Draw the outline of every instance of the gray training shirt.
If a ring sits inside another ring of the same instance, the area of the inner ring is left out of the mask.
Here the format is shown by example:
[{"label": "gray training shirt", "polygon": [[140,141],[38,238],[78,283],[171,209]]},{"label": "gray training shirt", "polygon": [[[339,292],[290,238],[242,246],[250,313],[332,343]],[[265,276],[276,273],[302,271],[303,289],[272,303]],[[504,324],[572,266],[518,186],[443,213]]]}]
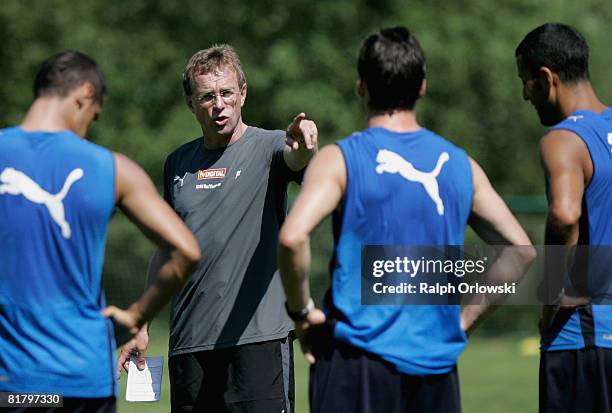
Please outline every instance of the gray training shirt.
[{"label": "gray training shirt", "polygon": [[184,144],[167,157],[164,172],[164,197],[198,238],[202,251],[201,261],[182,289],[173,300],[171,312],[169,354],[174,355],[284,338],[294,327],[284,310],[285,298],[277,269],[277,246],[279,229],[286,215],[286,189],[289,181],[300,181],[302,174],[290,171],[284,161],[285,132],[248,127],[243,136],[234,144],[218,150],[205,150],[202,137]]}]

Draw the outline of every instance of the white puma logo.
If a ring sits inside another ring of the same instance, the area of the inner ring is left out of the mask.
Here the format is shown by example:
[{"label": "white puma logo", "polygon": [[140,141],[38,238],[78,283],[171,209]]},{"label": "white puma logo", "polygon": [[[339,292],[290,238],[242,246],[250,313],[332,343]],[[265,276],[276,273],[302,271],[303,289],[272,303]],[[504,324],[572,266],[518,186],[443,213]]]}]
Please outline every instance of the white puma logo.
[{"label": "white puma logo", "polygon": [[185,173],[185,174],[182,178],[177,175],[174,178],[173,183],[174,183],[178,182],[180,187],[182,187],[184,184],[184,180],[187,173]]},{"label": "white puma logo", "polygon": [[34,181],[24,173],[8,166],[0,174],[0,195],[7,193],[11,195],[22,195],[31,202],[39,204],[44,204],[47,208],[53,220],[60,226],[63,237],[67,239],[71,237],[71,227],[65,219],[65,214],[63,201],[73,183],[83,177],[84,173],[81,168],[77,168],[70,172],[61,190],[55,195],[49,193],[43,189]]},{"label": "white puma logo", "polygon": [[442,200],[439,195],[439,190],[437,178],[443,166],[450,158],[449,154],[446,151],[441,153],[434,169],[430,172],[423,172],[415,169],[413,165],[398,154],[388,150],[379,150],[376,159],[379,165],[376,167],[376,171],[379,175],[385,172],[392,174],[398,173],[404,178],[410,181],[422,183],[427,193],[435,203],[439,215],[444,215],[444,205]]},{"label": "white puma logo", "polygon": [[584,116],[580,115],[576,116],[569,116],[568,119],[571,120],[576,123],[578,120],[584,118]]}]

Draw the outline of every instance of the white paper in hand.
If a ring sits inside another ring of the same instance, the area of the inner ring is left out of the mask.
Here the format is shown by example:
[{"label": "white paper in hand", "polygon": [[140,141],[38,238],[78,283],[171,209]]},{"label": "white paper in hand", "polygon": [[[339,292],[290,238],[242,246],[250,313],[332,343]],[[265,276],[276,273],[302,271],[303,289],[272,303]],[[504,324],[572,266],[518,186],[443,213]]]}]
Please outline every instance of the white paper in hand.
[{"label": "white paper in hand", "polygon": [[160,401],[163,366],[163,356],[155,357],[145,357],[145,369],[139,370],[137,366],[137,358],[131,355],[129,366],[126,390],[126,400],[134,402],[137,401]]}]

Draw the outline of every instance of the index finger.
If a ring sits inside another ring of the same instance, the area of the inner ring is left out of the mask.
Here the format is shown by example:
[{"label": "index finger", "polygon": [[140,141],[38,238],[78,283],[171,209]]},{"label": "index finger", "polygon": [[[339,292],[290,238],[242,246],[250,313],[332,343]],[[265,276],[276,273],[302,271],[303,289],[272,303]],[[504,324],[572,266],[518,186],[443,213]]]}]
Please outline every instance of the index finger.
[{"label": "index finger", "polygon": [[291,129],[299,126],[300,122],[305,119],[306,115],[303,111],[296,116],[294,118],[288,129]]}]

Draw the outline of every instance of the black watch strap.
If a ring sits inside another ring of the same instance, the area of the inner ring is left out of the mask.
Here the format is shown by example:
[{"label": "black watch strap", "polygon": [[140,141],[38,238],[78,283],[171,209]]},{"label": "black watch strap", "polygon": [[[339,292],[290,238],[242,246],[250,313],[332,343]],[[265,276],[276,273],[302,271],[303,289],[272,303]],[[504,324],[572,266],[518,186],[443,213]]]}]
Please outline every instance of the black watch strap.
[{"label": "black watch strap", "polygon": [[308,315],[315,307],[313,300],[310,298],[307,306],[297,311],[291,311],[288,306],[287,302],[285,302],[285,308],[290,319],[297,322],[304,321]]}]

